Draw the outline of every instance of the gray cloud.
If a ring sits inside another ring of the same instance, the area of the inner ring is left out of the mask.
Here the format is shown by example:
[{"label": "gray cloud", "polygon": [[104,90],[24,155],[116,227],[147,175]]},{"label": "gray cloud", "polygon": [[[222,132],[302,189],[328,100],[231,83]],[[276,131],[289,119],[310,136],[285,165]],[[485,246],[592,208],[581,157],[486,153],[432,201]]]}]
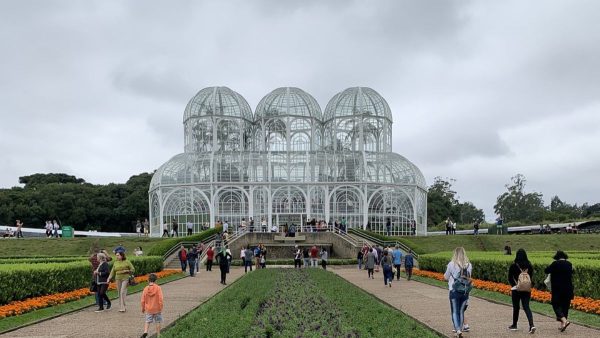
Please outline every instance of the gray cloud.
[{"label": "gray cloud", "polygon": [[241,93],[254,108],[262,97],[277,86],[297,86],[314,95],[323,109],[334,94],[350,86],[370,86],[389,102],[394,114],[394,149],[420,166],[430,183],[435,176],[456,178],[460,197],[474,202],[492,218],[491,207],[514,173],[525,173],[531,187],[549,198],[555,194],[570,202],[596,202],[600,182],[595,177],[600,155],[594,144],[600,144],[598,126],[600,81],[600,22],[596,17],[600,4],[594,1],[475,2],[453,1],[301,1],[218,1],[130,1],[126,2],[16,1],[0,2],[0,71],[0,151],[3,155],[0,187],[16,186],[18,177],[37,172],[68,172],[94,183],[123,182],[131,175],[153,170],[183,149],[182,113],[188,100],[203,87],[223,84]]}]

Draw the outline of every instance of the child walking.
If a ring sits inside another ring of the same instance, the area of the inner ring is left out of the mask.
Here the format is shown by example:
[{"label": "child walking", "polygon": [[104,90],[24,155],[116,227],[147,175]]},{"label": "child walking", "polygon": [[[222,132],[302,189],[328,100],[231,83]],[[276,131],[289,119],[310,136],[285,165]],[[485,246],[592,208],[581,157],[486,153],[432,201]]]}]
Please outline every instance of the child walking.
[{"label": "child walking", "polygon": [[156,325],[157,336],[160,336],[160,326],[162,322],[162,317],[161,312],[163,308],[163,296],[161,287],[156,283],[157,277],[155,274],[151,273],[148,278],[149,285],[144,288],[141,300],[141,309],[145,316],[144,332],[141,338],[146,338],[148,334],[149,325],[154,322]]}]

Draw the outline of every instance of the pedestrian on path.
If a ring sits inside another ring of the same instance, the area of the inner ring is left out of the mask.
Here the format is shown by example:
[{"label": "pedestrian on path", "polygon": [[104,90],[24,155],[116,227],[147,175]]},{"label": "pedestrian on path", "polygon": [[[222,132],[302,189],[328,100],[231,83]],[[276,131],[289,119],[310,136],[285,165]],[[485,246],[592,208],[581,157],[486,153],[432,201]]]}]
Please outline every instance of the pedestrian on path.
[{"label": "pedestrian on path", "polygon": [[392,264],[393,263],[392,259],[389,254],[389,250],[385,249],[383,252],[383,256],[381,260],[381,264],[383,272],[384,281],[384,285],[387,286],[391,287],[393,279]]},{"label": "pedestrian on path", "polygon": [[317,267],[318,255],[319,252],[316,246],[317,245],[313,245],[310,250],[311,263],[311,267]]},{"label": "pedestrian on path", "polygon": [[253,251],[251,250],[249,244],[243,251],[244,255],[242,259],[243,259],[244,263],[244,269],[245,273],[247,273],[249,267],[250,272],[252,272],[253,266]]},{"label": "pedestrian on path", "polygon": [[357,255],[358,269],[360,270],[362,269],[363,261],[364,254],[363,254],[362,250],[359,250]]},{"label": "pedestrian on path", "polygon": [[214,250],[212,246],[210,246],[207,251],[206,254],[207,259],[206,264],[206,271],[212,271],[213,260],[215,255],[215,254]]},{"label": "pedestrian on path", "polygon": [[519,249],[516,253],[515,259],[509,268],[508,273],[508,280],[511,287],[511,294],[513,310],[513,320],[509,330],[516,331],[521,302],[529,323],[529,333],[532,334],[536,332],[536,327],[534,326],[532,313],[530,309],[529,304],[531,297],[531,282],[533,279],[533,268],[524,249]]},{"label": "pedestrian on path", "polygon": [[395,248],[392,253],[393,259],[394,269],[395,267],[397,280],[398,282],[400,279],[400,274],[402,259],[402,253],[399,248],[399,245],[396,245]]},{"label": "pedestrian on path", "polygon": [[97,253],[97,259],[99,263],[97,267],[94,272],[94,276],[96,279],[98,300],[96,304],[100,307],[95,312],[104,312],[104,303],[106,303],[106,308],[107,310],[111,308],[111,302],[109,298],[106,294],[108,287],[108,278],[110,274],[109,266],[107,262],[107,256],[103,253]]},{"label": "pedestrian on path", "polygon": [[328,261],[328,253],[326,249],[324,248],[323,248],[320,254],[321,258],[321,265],[324,270],[326,270]]},{"label": "pedestrian on path", "polygon": [[141,310],[145,315],[144,332],[141,337],[146,338],[148,335],[148,331],[150,323],[155,323],[157,337],[160,336],[161,325],[162,321],[163,295],[161,287],[156,283],[157,277],[153,272],[148,277],[148,285],[144,289],[141,298]]},{"label": "pedestrian on path", "polygon": [[302,250],[297,246],[299,245],[295,245],[294,258],[294,268],[298,268],[299,269],[301,268],[302,260]]},{"label": "pedestrian on path", "polygon": [[456,331],[456,337],[463,337],[462,332],[464,321],[464,315],[465,307],[467,303],[470,289],[472,286],[470,279],[471,279],[472,266],[469,261],[465,251],[463,247],[458,247],[454,249],[452,260],[448,264],[445,272],[444,277],[448,281],[452,320],[454,328]]},{"label": "pedestrian on path", "polygon": [[407,280],[410,281],[412,277],[412,272],[414,264],[412,250],[409,250],[405,256],[404,263],[405,267],[405,271],[407,275]]},{"label": "pedestrian on path", "polygon": [[193,245],[188,251],[186,256],[189,269],[190,276],[193,277],[195,276],[196,268],[196,261],[198,258],[197,249]]},{"label": "pedestrian on path", "polygon": [[127,260],[124,252],[117,252],[116,255],[117,259],[114,264],[109,276],[109,280],[115,278],[116,283],[119,295],[119,299],[120,307],[119,312],[126,312],[126,305],[127,289],[129,282],[129,278],[135,271],[134,267],[131,262]]},{"label": "pedestrian on path", "polygon": [[374,279],[375,256],[373,252],[373,248],[369,248],[369,250],[366,256],[365,265],[366,268],[368,272],[368,278],[370,278]]},{"label": "pedestrian on path", "polygon": [[226,285],[226,274],[229,273],[229,260],[233,257],[227,252],[225,247],[222,247],[218,255],[217,256],[217,261],[218,261],[221,274],[221,279],[220,283],[224,285]]},{"label": "pedestrian on path", "polygon": [[556,316],[557,321],[561,322],[559,329],[563,333],[570,324],[568,320],[568,312],[571,300],[574,298],[574,288],[572,279],[573,271],[572,265],[568,260],[567,262],[568,257],[566,253],[560,250],[553,256],[554,262],[544,270],[546,274],[550,274],[551,286],[551,303]]},{"label": "pedestrian on path", "polygon": [[310,258],[309,253],[309,249],[306,247],[304,247],[303,252],[303,264],[304,268],[308,268],[309,266]]},{"label": "pedestrian on path", "polygon": [[97,283],[97,278],[96,272],[98,267],[100,264],[100,262],[98,258],[98,255],[102,253],[104,256],[107,262],[110,262],[112,259],[105,250],[101,250],[97,248],[94,248],[92,254],[88,259],[91,265],[92,269],[92,280],[96,282],[97,287],[97,291],[95,293],[96,305],[99,305],[100,301],[99,286]]},{"label": "pedestrian on path", "polygon": [[178,253],[178,258],[180,261],[181,268],[182,272],[185,272],[186,271],[187,263],[187,252],[184,246],[185,245],[181,245],[180,249]]}]

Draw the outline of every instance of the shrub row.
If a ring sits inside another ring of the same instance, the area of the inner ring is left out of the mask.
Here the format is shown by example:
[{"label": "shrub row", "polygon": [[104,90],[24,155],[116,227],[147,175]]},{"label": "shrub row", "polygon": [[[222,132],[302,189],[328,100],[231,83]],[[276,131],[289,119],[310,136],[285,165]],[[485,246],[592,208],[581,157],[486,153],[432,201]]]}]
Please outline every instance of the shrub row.
[{"label": "shrub row", "polygon": [[[488,253],[481,254],[473,252],[467,253],[473,266],[473,277],[479,279],[501,283],[508,283],[508,269],[514,259],[514,256],[502,255],[493,256]],[[589,259],[575,259],[568,260],[573,264],[574,270],[573,281],[576,295],[584,297],[590,297],[596,299],[600,299],[600,288],[596,287],[600,284],[600,262]],[[451,253],[446,252],[419,256],[419,269],[444,273],[447,265],[451,258]],[[544,272],[545,268],[552,263],[552,258],[543,258],[530,255],[530,260],[533,266],[534,273],[532,281],[535,288],[542,290],[548,290],[543,282],[546,276]]]},{"label": "shrub row", "polygon": [[146,254],[153,256],[162,256],[168,252],[171,248],[179,243],[184,242],[200,242],[213,235],[217,234],[221,230],[220,226],[219,228],[213,228],[191,236],[181,237],[177,237],[165,239],[153,246]]},{"label": "shrub row", "polygon": [[0,264],[23,264],[27,263],[31,264],[50,263],[66,263],[78,261],[87,260],[88,257],[78,256],[74,256],[70,257],[47,257],[25,258],[18,258],[4,259],[0,259]]},{"label": "shrub row", "polygon": [[[85,261],[78,261],[67,263],[27,264],[10,264],[0,265],[0,304],[6,304],[12,301],[18,300],[22,300],[27,298],[69,291],[89,286],[91,279],[91,267],[89,262]],[[162,257],[134,257],[131,260],[135,268],[135,275],[141,275],[162,270],[163,264]]]}]

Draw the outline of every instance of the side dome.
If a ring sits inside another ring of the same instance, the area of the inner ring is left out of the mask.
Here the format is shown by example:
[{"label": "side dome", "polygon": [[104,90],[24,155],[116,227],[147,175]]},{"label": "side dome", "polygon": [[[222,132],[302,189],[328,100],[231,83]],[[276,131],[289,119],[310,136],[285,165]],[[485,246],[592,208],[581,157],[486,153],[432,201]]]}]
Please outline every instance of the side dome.
[{"label": "side dome", "polygon": [[392,123],[392,115],[388,104],[383,97],[374,90],[367,87],[351,87],[335,95],[328,103],[323,115],[323,119],[325,122],[338,117],[351,117],[355,115],[367,114],[368,115],[386,118]]},{"label": "side dome", "polygon": [[182,153],[175,156],[158,168],[152,177],[149,190],[151,191],[162,186],[169,185],[179,185],[194,184],[211,181],[211,162],[209,156],[201,156],[194,154],[186,153]]},{"label": "side dome", "polygon": [[183,119],[184,123],[191,118],[197,117],[217,115],[242,118],[252,122],[253,118],[252,110],[246,100],[238,93],[227,87],[208,87],[199,91],[188,103],[185,110]]},{"label": "side dome", "polygon": [[293,87],[281,87],[272,91],[260,100],[255,111],[255,121],[264,118],[287,115],[291,116],[312,117],[321,120],[322,116],[321,108],[315,99],[309,94],[299,88]]}]

